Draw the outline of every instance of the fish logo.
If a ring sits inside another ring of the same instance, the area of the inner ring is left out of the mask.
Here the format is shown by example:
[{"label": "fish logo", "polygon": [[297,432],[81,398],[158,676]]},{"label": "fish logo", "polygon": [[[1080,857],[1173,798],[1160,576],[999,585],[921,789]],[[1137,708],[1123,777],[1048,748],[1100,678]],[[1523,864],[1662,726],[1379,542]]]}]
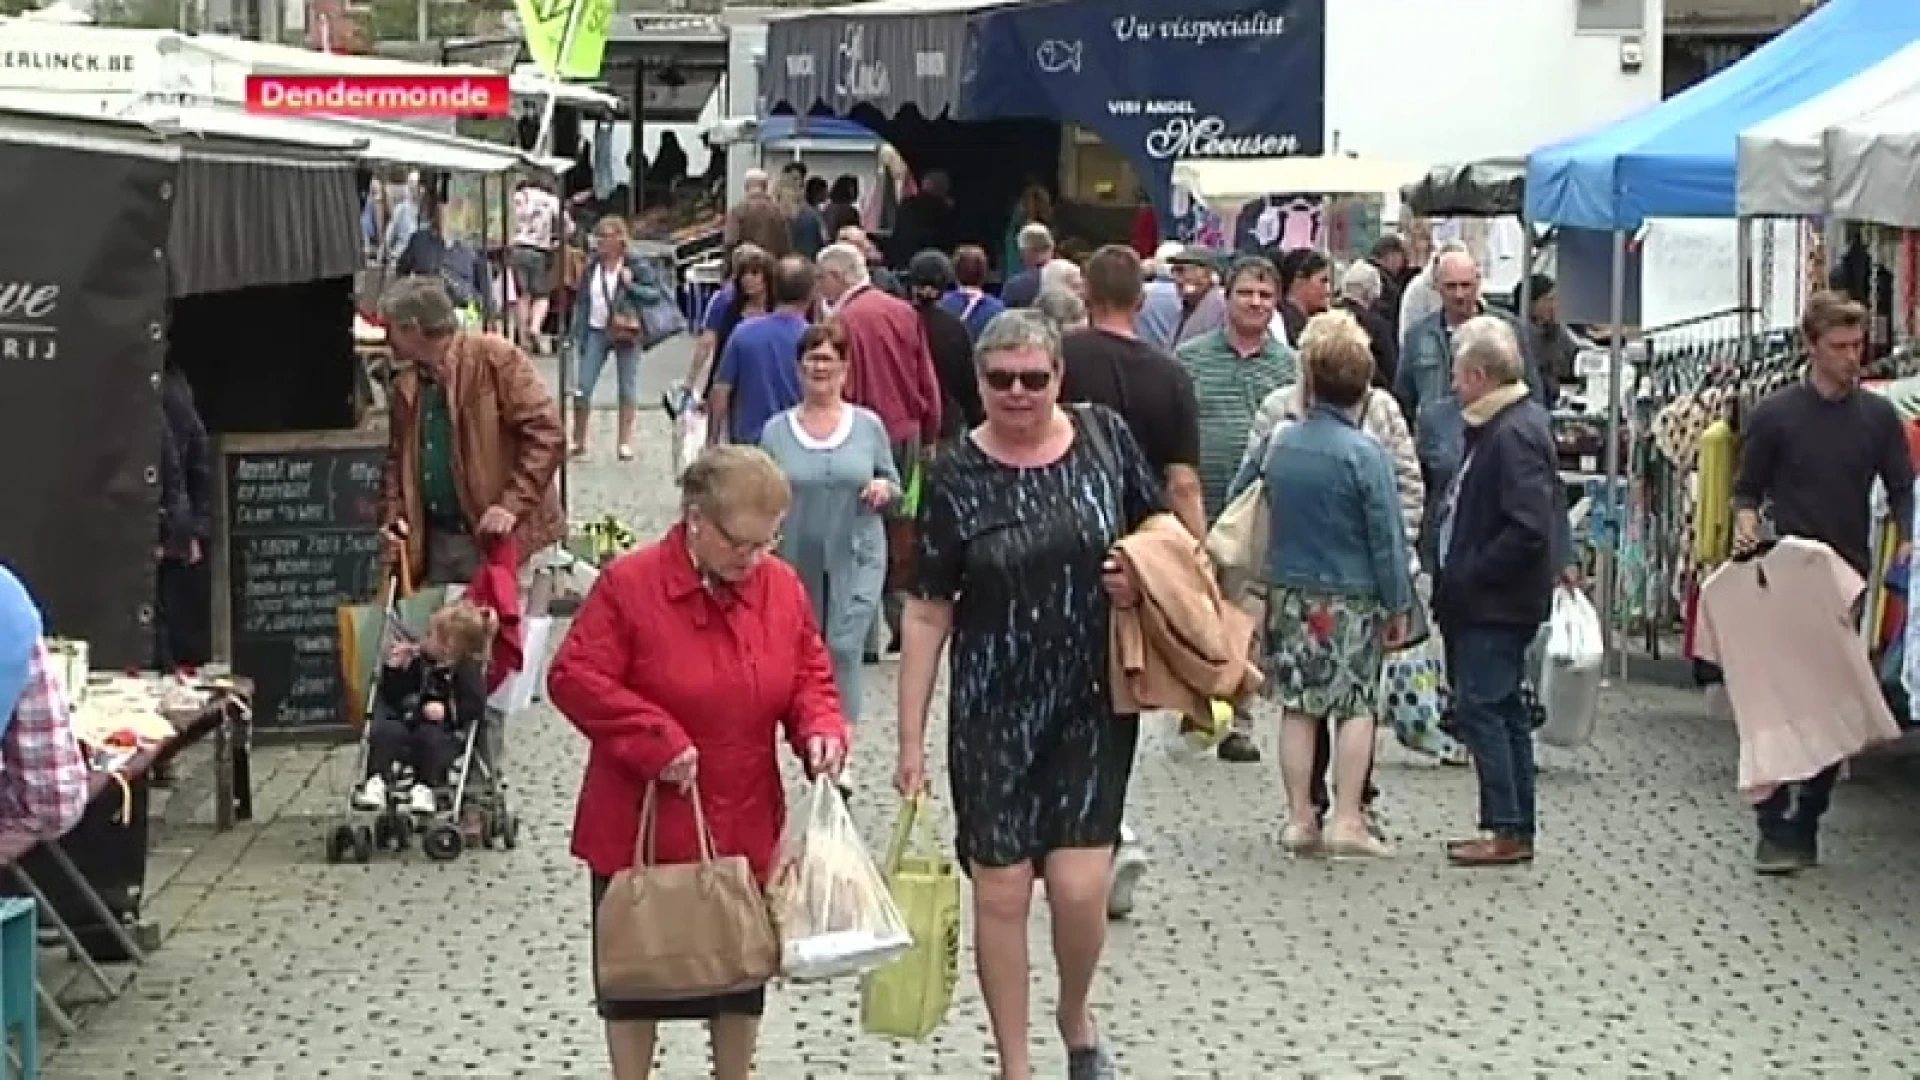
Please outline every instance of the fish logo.
[{"label": "fish logo", "polygon": [[1077,74],[1082,70],[1083,41],[1068,42],[1050,38],[1036,49],[1036,61],[1041,71],[1052,75],[1070,71]]}]

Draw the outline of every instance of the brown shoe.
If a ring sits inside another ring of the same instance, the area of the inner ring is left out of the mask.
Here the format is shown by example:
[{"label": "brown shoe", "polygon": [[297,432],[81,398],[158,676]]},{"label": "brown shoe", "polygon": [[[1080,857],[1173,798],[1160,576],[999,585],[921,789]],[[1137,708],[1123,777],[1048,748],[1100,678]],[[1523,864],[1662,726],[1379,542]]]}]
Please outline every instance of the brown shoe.
[{"label": "brown shoe", "polygon": [[1511,837],[1486,836],[1468,840],[1452,841],[1447,844],[1447,857],[1452,864],[1463,867],[1506,866],[1530,863],[1535,856],[1532,843]]}]

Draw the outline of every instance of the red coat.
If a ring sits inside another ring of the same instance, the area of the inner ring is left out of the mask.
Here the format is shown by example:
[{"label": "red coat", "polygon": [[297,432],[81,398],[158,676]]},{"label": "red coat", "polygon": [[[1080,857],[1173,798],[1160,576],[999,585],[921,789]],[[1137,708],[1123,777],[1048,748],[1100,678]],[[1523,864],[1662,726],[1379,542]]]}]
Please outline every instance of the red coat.
[{"label": "red coat", "polygon": [[[659,541],[616,560],[602,575],[578,613],[549,670],[548,698],[589,740],[590,750],[573,829],[572,852],[597,874],[610,875],[634,863],[639,811],[647,782],[690,745],[699,748],[698,778],[706,815],[719,853],[745,855],[765,881],[785,824],[785,791],[776,756],[780,732],[799,755],[812,736],[848,739],[830,661],[801,580],[785,562],[767,557],[739,585],[708,591],[694,570],[681,525]],[[691,803],[669,787],[658,798],[657,861],[692,862],[698,853]]]}]

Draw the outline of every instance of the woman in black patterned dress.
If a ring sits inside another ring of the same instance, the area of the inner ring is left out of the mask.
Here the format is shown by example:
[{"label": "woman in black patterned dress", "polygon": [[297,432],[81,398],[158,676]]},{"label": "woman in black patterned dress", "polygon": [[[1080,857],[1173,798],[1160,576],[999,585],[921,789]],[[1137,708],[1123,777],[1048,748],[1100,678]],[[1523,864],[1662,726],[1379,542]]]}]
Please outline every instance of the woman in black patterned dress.
[{"label": "woman in black patterned dress", "polygon": [[960,858],[973,877],[978,971],[1006,1080],[1030,1078],[1027,949],[1029,908],[1035,878],[1045,880],[1060,979],[1058,1022],[1073,1080],[1095,1080],[1115,1074],[1089,1009],[1089,993],[1105,938],[1107,889],[1137,737],[1137,718],[1113,713],[1107,674],[1108,604],[1135,602],[1131,586],[1108,565],[1111,545],[1164,505],[1159,487],[1123,420],[1100,406],[1064,409],[1057,404],[1061,360],[1058,333],[1035,312],[1014,309],[995,318],[983,331],[975,351],[987,421],[932,464],[922,497],[917,578],[903,624],[898,787],[908,795],[925,783],[925,725],[941,649],[952,636],[948,760]]}]

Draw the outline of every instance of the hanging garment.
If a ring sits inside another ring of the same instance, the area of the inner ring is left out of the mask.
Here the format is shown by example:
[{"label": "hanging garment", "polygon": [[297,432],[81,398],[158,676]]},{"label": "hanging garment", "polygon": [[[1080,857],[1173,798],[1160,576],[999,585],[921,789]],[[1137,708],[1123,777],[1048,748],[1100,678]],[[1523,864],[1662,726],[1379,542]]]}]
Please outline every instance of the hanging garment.
[{"label": "hanging garment", "polygon": [[601,123],[594,128],[592,158],[594,167],[593,188],[596,199],[604,201],[610,198],[615,188],[619,184],[613,147],[614,130],[612,123]]},{"label": "hanging garment", "polygon": [[1763,802],[1779,785],[1804,781],[1873,745],[1898,738],[1899,731],[1856,625],[1865,581],[1824,543],[1789,536],[1760,556],[1726,564],[1712,574],[1701,589],[1693,656],[1722,668],[1740,737],[1739,792],[1752,803]]},{"label": "hanging garment", "polygon": [[1261,249],[1270,249],[1280,244],[1284,230],[1285,212],[1269,199],[1260,211],[1253,228],[1253,236],[1256,243]]},{"label": "hanging garment", "polygon": [[1279,247],[1283,253],[1292,250],[1317,247],[1321,218],[1320,208],[1314,203],[1304,199],[1296,199],[1284,208]]}]

